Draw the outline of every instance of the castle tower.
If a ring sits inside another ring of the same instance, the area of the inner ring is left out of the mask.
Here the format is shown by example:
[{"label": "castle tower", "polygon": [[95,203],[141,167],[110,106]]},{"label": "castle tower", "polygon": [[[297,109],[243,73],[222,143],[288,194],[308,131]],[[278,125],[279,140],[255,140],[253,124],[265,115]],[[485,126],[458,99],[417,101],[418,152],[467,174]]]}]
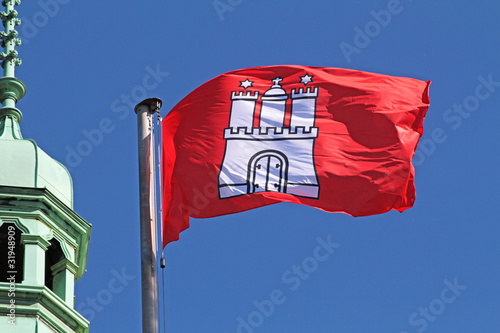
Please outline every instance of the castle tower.
[{"label": "castle tower", "polygon": [[277,78],[273,80],[274,84],[269,90],[265,92],[262,98],[262,106],[260,116],[260,127],[265,128],[269,127],[282,128],[284,125],[285,116],[286,112],[286,102],[288,98],[288,94],[286,92],[279,83],[283,78]]},{"label": "castle tower", "polygon": [[14,28],[20,23],[13,5],[20,5],[20,0],[3,0],[6,11],[0,13],[6,31],[0,33],[1,45],[5,48],[5,52],[0,53],[4,75],[0,80],[0,101],[3,106],[0,110],[0,332],[10,333],[15,332],[88,332],[89,322],[74,309],[74,283],[85,273],[91,225],[73,211],[73,192],[71,176],[64,166],[50,157],[30,139],[23,139],[19,124],[22,118],[22,114],[15,104],[25,95],[26,87],[20,80],[14,77],[15,66],[19,66],[21,62],[15,49],[21,43]]},{"label": "castle tower", "polygon": [[229,127],[235,130],[239,128],[252,128],[256,105],[256,101],[258,100],[258,92],[255,92],[253,96],[250,91],[245,94],[242,92],[237,93],[232,91],[231,101],[232,99],[232,107],[240,111],[238,112],[231,113]]},{"label": "castle tower", "polygon": [[315,120],[316,100],[318,95],[318,87],[315,87],[314,91],[311,91],[311,88],[307,88],[306,92],[303,91],[303,88],[299,88],[298,93],[293,88],[291,94],[292,98],[292,102],[290,122],[290,126],[294,132],[297,127],[303,127],[306,132],[310,132],[311,128],[315,127],[314,126]]}]

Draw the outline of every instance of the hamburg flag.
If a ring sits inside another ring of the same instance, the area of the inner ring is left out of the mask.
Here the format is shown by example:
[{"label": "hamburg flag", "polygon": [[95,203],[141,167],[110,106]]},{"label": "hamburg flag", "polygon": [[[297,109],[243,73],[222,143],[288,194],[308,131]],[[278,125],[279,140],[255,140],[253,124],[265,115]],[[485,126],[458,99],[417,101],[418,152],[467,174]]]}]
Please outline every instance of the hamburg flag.
[{"label": "hamburg flag", "polygon": [[179,238],[179,233],[189,227],[189,217],[205,218],[234,213],[280,202],[292,202],[315,207],[330,212],[343,212],[356,217],[383,213],[393,209],[401,211],[411,207],[415,201],[414,170],[411,161],[423,131],[423,120],[429,105],[428,90],[430,82],[344,69],[300,66],[272,66],[242,69],[223,74],[200,86],[176,105],[162,122],[163,246]]}]

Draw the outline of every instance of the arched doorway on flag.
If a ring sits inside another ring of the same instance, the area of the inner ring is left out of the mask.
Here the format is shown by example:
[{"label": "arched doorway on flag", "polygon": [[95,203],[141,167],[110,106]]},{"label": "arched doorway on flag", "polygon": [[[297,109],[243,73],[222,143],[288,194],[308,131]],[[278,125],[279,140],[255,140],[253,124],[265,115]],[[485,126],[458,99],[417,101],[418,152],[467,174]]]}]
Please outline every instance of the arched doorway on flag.
[{"label": "arched doorway on flag", "polygon": [[262,192],[279,192],[286,193],[286,189],[288,169],[289,166],[288,159],[283,153],[276,150],[265,150],[255,154],[250,158],[248,166],[247,181],[248,187],[247,192],[248,194]]}]

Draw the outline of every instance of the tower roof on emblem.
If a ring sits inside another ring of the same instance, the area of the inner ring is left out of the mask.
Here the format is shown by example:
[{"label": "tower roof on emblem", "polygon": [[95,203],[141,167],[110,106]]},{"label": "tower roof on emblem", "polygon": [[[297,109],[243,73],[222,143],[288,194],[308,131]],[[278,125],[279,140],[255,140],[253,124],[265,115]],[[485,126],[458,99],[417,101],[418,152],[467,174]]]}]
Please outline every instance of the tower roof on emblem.
[{"label": "tower roof on emblem", "polygon": [[286,92],[281,86],[279,82],[282,81],[282,78],[278,78],[280,77],[277,78],[273,80],[274,84],[271,88],[264,93],[264,96],[271,96],[284,95],[288,94]]}]

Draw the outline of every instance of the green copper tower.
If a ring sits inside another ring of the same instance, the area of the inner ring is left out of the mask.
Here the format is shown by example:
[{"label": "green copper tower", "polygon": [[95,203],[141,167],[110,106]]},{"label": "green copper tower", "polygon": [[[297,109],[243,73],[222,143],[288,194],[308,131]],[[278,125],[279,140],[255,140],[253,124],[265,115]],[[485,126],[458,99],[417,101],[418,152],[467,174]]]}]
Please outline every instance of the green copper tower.
[{"label": "green copper tower", "polygon": [[5,28],[4,32],[0,32],[0,43],[4,50],[0,55],[0,60],[4,73],[0,80],[0,101],[3,106],[0,110],[0,333],[19,332],[88,332],[89,322],[74,309],[74,283],[85,274],[91,225],[73,211],[73,189],[71,176],[64,166],[50,157],[30,139],[23,139],[19,124],[22,119],[22,112],[15,105],[26,94],[26,88],[22,81],[15,77],[15,68],[22,63],[15,48],[21,43],[15,28],[21,23],[13,6],[20,4],[20,0],[3,0],[4,12],[0,12],[0,17]]}]

